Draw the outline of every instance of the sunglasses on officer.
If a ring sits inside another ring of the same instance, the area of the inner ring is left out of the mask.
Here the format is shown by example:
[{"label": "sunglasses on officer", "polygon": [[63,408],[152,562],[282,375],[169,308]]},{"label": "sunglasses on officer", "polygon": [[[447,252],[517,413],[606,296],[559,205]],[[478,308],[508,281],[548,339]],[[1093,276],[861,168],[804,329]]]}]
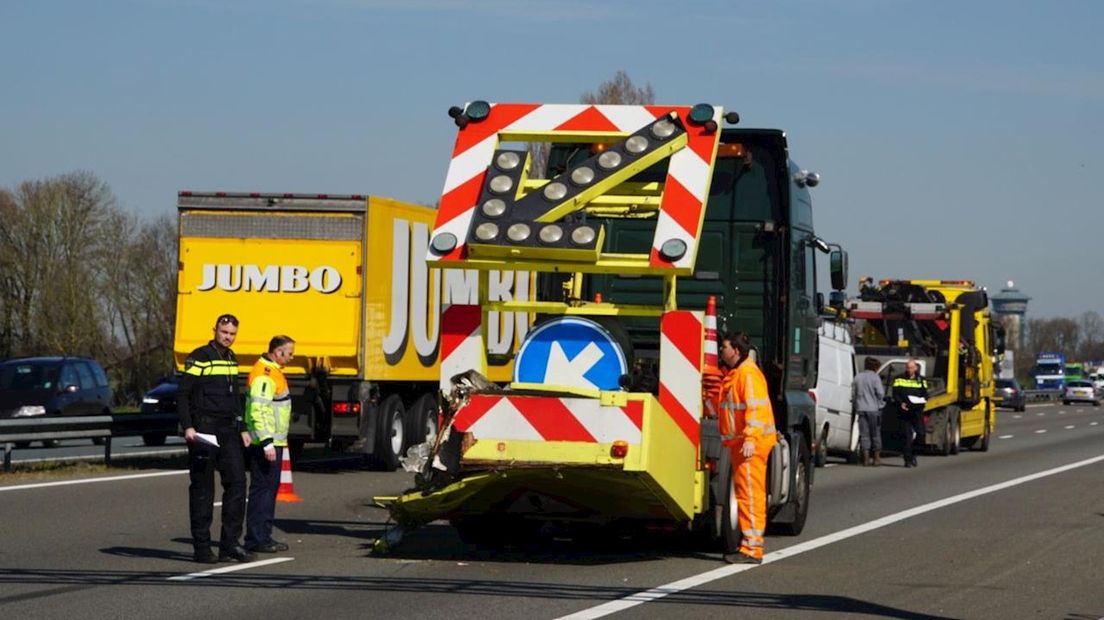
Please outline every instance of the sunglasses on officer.
[{"label": "sunglasses on officer", "polygon": [[219,316],[216,322],[216,325],[220,325],[231,324],[236,327],[239,325],[239,321],[234,315],[230,314],[224,314]]}]

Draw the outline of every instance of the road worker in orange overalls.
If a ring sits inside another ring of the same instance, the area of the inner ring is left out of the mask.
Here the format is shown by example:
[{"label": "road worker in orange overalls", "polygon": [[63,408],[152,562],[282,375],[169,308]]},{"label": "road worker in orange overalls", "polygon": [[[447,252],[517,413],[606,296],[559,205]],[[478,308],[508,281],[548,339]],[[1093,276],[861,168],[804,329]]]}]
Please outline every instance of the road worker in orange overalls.
[{"label": "road worker in orange overalls", "polygon": [[738,550],[729,549],[724,558],[727,563],[762,563],[767,513],[766,469],[769,455],[776,442],[775,420],[765,377],[750,354],[751,346],[747,335],[742,332],[724,334],[721,340],[718,355],[722,367],[727,370],[718,385],[716,379],[719,375],[719,371],[708,372],[704,385],[719,419],[722,442],[731,451],[732,473],[738,507],[738,519],[742,540]]}]

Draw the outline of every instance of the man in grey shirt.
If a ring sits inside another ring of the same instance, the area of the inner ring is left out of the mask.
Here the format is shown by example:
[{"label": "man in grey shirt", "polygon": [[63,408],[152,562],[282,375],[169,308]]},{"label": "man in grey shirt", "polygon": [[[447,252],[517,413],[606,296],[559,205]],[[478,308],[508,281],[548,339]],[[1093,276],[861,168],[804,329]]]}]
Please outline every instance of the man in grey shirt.
[{"label": "man in grey shirt", "polygon": [[865,362],[865,370],[856,376],[853,385],[853,400],[860,431],[860,446],[862,453],[862,465],[880,466],[880,451],[882,447],[881,434],[881,412],[884,405],[885,387],[877,371],[881,363],[877,358],[868,357]]}]

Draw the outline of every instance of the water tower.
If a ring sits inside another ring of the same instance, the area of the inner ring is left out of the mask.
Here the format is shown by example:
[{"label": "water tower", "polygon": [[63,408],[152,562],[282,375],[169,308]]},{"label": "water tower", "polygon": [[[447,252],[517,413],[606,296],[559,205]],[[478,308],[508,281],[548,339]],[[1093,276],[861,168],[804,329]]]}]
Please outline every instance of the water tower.
[{"label": "water tower", "polygon": [[1025,328],[1024,319],[1028,302],[1031,298],[1018,290],[1015,286],[1013,281],[1009,280],[1006,288],[1002,289],[1000,293],[991,296],[993,311],[1005,327],[1006,331],[1006,342],[1009,349],[1022,350],[1025,345]]}]

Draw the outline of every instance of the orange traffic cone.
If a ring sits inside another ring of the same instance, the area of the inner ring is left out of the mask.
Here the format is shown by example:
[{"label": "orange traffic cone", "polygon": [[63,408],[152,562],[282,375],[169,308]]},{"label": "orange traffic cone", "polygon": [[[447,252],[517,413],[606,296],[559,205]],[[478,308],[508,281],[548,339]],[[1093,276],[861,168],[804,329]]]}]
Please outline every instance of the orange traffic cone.
[{"label": "orange traffic cone", "polygon": [[704,318],[704,329],[705,333],[704,348],[704,363],[707,368],[718,368],[718,343],[716,305],[716,296],[710,295],[707,299],[707,303]]},{"label": "orange traffic cone", "polygon": [[279,502],[297,502],[302,501],[302,498],[296,494],[293,487],[292,470],[292,466],[289,447],[285,447],[282,452],[283,456],[281,464],[281,469],[280,482],[276,499]]}]

